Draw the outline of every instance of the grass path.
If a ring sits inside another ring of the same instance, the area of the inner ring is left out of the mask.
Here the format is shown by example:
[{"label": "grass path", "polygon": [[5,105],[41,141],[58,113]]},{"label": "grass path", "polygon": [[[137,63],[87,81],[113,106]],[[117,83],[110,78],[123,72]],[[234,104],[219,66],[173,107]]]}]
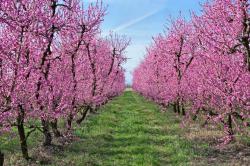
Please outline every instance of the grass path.
[{"label": "grass path", "polygon": [[[158,106],[152,102],[146,100],[142,97],[131,91],[126,91],[121,96],[116,98],[100,109],[97,114],[91,114],[81,126],[76,126],[74,131],[78,139],[71,144],[52,152],[48,152],[41,149],[41,144],[43,137],[40,132],[34,133],[28,140],[30,154],[35,160],[28,163],[22,159],[20,151],[19,142],[17,137],[11,138],[13,136],[4,137],[0,137],[0,144],[0,148],[6,153],[6,166],[25,166],[29,165],[36,166],[42,165],[65,166],[144,166],[189,165],[195,156],[199,156],[199,154],[195,154],[192,143],[183,137],[183,129],[180,128],[180,122],[172,111],[164,113],[160,112]],[[2,145],[1,142],[6,142]]]},{"label": "grass path", "polygon": [[[164,166],[168,165],[172,166],[187,165],[216,165],[214,166],[229,165],[249,165],[250,148],[249,150],[250,140],[246,141],[241,137],[242,141],[235,142],[222,151],[210,146],[216,140],[218,133],[218,129],[209,129],[200,128],[195,125],[193,129],[180,128],[180,121],[172,111],[160,112],[158,106],[154,103],[146,100],[141,96],[130,90],[124,92],[121,96],[116,98],[99,110],[97,114],[93,114],[89,115],[86,121],[79,126],[75,125],[75,129],[76,141],[63,147],[60,146],[60,140],[53,139],[54,146],[49,149],[44,149],[41,145],[43,138],[42,134],[38,131],[32,134],[28,140],[28,144],[31,156],[33,160],[29,162],[22,160],[18,137],[15,134],[17,129],[13,128],[14,133],[4,136],[0,136],[0,149],[4,152],[6,157],[5,166],[38,166],[42,165],[55,166]],[[60,123],[60,130],[64,125]]]},{"label": "grass path", "polygon": [[170,113],[166,114],[160,112],[155,104],[147,101],[133,92],[127,91],[121,96],[115,99],[102,109],[100,114],[89,117],[88,119],[82,127],[77,129],[76,133],[81,139],[81,141],[75,143],[69,147],[65,161],[70,161],[75,165],[81,165],[122,166],[131,166],[182,165],[187,165],[187,163],[194,154],[190,143],[181,138],[181,130],[179,127],[179,123],[175,116]]}]

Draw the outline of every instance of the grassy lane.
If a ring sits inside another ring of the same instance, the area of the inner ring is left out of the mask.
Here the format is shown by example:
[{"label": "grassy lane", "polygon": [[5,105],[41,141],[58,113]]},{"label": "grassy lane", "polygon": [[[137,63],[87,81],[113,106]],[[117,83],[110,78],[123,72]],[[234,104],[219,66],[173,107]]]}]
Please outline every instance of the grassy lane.
[{"label": "grassy lane", "polygon": [[[75,125],[74,131],[77,136],[73,142],[62,147],[59,140],[54,139],[55,146],[48,149],[41,148],[41,143],[43,138],[40,132],[35,132],[29,139],[28,143],[31,157],[34,159],[28,163],[22,159],[19,144],[18,138],[12,134],[0,137],[0,148],[6,155],[5,166],[37,166],[41,165],[58,166],[157,166],[174,165],[172,166],[187,165],[216,165],[214,166],[229,165],[248,165],[250,156],[249,141],[238,141],[223,150],[219,150],[213,146],[217,139],[221,137],[221,133],[216,129],[207,129],[198,127],[199,125],[182,129],[180,127],[180,121],[171,110],[164,113],[160,112],[156,104],[146,100],[142,97],[131,91],[127,91],[121,96],[116,98],[105,106],[96,114],[91,114],[84,123],[80,126]],[[64,125],[60,123],[60,129],[62,129]]]},{"label": "grassy lane", "polygon": [[77,135],[81,138],[81,141],[73,144],[68,150],[67,157],[63,160],[71,160],[76,165],[97,165],[118,166],[120,165],[129,166],[172,165],[186,165],[189,160],[194,154],[191,147],[191,143],[184,140],[180,137],[182,131],[179,127],[179,122],[172,113],[165,114],[160,112],[155,104],[147,101],[133,92],[125,92],[122,96],[118,97],[107,105],[98,116],[91,116],[88,120],[82,127],[76,131]]},{"label": "grassy lane", "polygon": [[191,161],[194,156],[198,156],[194,152],[191,141],[184,140],[183,133],[179,121],[171,111],[164,113],[160,112],[156,104],[148,101],[131,91],[127,91],[121,96],[114,99],[103,108],[99,110],[98,114],[91,114],[81,126],[75,126],[75,133],[78,137],[77,141],[62,148],[56,148],[44,151],[40,146],[43,139],[41,133],[37,132],[31,136],[28,143],[31,155],[36,160],[29,163],[23,161],[20,152],[18,138],[11,139],[11,135],[8,137],[0,137],[0,142],[5,142],[0,148],[3,149],[6,155],[6,164],[12,166],[33,165],[31,166],[42,165],[67,166],[131,166],[186,165]]}]

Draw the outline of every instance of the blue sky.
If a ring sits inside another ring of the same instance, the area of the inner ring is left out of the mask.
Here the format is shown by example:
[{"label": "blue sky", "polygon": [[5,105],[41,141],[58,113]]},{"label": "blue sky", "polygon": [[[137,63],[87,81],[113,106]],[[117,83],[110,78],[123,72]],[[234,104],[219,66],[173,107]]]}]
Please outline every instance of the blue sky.
[{"label": "blue sky", "polygon": [[[164,26],[168,26],[168,22],[167,19],[178,16],[180,12],[188,19],[191,11],[198,12],[198,14],[201,10],[200,4],[206,0],[103,0],[104,4],[108,5],[108,12],[103,23],[102,27],[103,35],[108,34],[111,30],[119,34],[126,35],[132,40],[131,44],[127,50],[127,56],[129,59],[127,63],[123,66],[126,70],[126,83],[131,84],[132,80],[132,73],[133,71],[143,59],[144,55],[145,57],[146,48],[152,41],[152,37],[164,31]],[[90,2],[95,0],[86,0]]]}]

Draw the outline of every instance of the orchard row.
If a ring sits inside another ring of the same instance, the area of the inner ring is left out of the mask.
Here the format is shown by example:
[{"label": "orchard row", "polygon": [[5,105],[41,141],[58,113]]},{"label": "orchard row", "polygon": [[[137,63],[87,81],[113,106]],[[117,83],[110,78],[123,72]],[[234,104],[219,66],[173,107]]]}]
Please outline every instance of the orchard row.
[{"label": "orchard row", "polygon": [[203,9],[201,15],[191,14],[191,21],[187,21],[181,16],[175,20],[171,20],[171,24],[170,28],[165,30],[165,33],[155,37],[152,45],[148,48],[146,58],[134,72],[133,89],[145,96],[155,101],[164,107],[172,105],[174,111],[185,117],[184,122],[197,119],[199,117],[205,117],[205,124],[210,123],[217,126],[223,126],[225,137],[221,139],[223,144],[231,142],[234,138],[236,131],[241,134],[249,128],[250,124],[250,47],[250,8],[248,0],[212,0],[202,5]]},{"label": "orchard row", "polygon": [[126,61],[124,54],[125,50],[129,44],[129,40],[122,36],[111,34],[106,38],[102,38],[100,32],[100,25],[103,21],[106,9],[101,2],[98,2],[87,5],[81,3],[80,0],[66,0],[62,1],[56,0],[5,0],[0,2],[0,129],[1,135],[10,132],[13,127],[17,127],[22,153],[24,158],[29,159],[27,140],[31,133],[37,130],[42,132],[44,136],[44,146],[50,146],[52,141],[53,136],[58,137],[66,135],[58,130],[57,125],[58,119],[66,121],[66,134],[71,131],[73,122],[81,123],[85,118],[88,112],[95,111],[99,107],[115,96],[119,95],[125,89],[124,78],[124,70],[121,65]]}]

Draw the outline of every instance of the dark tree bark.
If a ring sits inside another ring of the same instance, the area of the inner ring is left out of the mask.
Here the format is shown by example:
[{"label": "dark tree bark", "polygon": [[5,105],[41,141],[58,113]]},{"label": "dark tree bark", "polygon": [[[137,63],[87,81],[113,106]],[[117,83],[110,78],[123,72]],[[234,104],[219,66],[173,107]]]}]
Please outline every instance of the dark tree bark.
[{"label": "dark tree bark", "polygon": [[250,45],[249,41],[250,35],[250,22],[248,16],[248,11],[246,10],[244,10],[248,4],[248,1],[246,0],[244,1],[242,1],[243,11],[242,11],[244,16],[243,25],[243,31],[242,35],[241,42],[245,49],[245,62],[247,66],[248,71],[250,72],[250,48],[249,43]]},{"label": "dark tree bark", "polygon": [[177,110],[176,103],[173,104],[173,109],[176,114],[177,112]]},{"label": "dark tree bark", "polygon": [[49,123],[47,120],[43,120],[42,118],[41,122],[42,121],[43,132],[44,136],[44,141],[43,146],[51,146],[52,144],[52,137],[50,132]]},{"label": "dark tree bark", "polygon": [[51,127],[55,137],[61,137],[61,134],[59,130],[58,129],[58,123],[57,119],[51,122]]},{"label": "dark tree bark", "polygon": [[[94,97],[96,95],[97,83],[96,69],[96,65],[95,60],[92,59],[90,49],[90,45],[88,44],[86,45],[87,51],[87,53],[90,64],[93,77],[92,90],[92,96]],[[93,50],[95,50],[94,52],[96,53],[96,48]]]},{"label": "dark tree bark", "polygon": [[232,116],[230,113],[228,116],[228,126],[229,130],[228,133],[231,137],[232,136],[234,135],[233,131],[232,120]]},{"label": "dark tree bark", "polygon": [[180,102],[178,98],[175,104],[175,112],[179,114],[181,114]]},{"label": "dark tree bark", "polygon": [[19,137],[20,141],[21,149],[23,157],[24,158],[27,160],[29,160],[30,159],[28,153],[27,139],[25,134],[24,123],[24,115],[25,117],[24,113],[25,115],[24,111],[20,105],[18,116],[17,119],[17,125]]},{"label": "dark tree bark", "polygon": [[4,60],[0,59],[0,78],[4,77],[3,76],[3,68],[2,70],[3,66],[3,61]]},{"label": "dark tree bark", "polygon": [[4,162],[4,155],[1,151],[0,149],[0,166],[3,166]]},{"label": "dark tree bark", "polygon": [[87,114],[91,108],[89,107],[85,110],[84,111],[81,115],[82,115],[80,119],[77,120],[77,124],[81,124],[84,119],[85,121],[85,119],[87,115]]},{"label": "dark tree bark", "polygon": [[74,115],[70,114],[67,119],[67,131],[70,131],[72,128],[73,116]]},{"label": "dark tree bark", "polygon": [[[74,96],[72,102],[73,110],[76,110],[77,109],[76,102],[76,97],[75,93],[77,89],[76,71],[76,63],[75,61],[77,53],[80,48],[81,44],[82,44],[84,35],[86,30],[86,26],[84,25],[82,25],[81,28],[81,34],[76,47],[71,55],[71,70],[73,78],[73,90]],[[67,131],[70,131],[72,127],[73,117],[73,116],[71,113],[68,117],[67,122]]]},{"label": "dark tree bark", "polygon": [[[50,61],[46,60],[48,59],[46,58],[52,54],[52,45],[54,40],[55,34],[58,29],[57,28],[54,24],[52,24],[50,29],[47,32],[46,37],[48,41],[41,58],[39,66],[39,70],[42,71],[43,74],[39,77],[39,79],[36,84],[36,94],[35,96],[37,100],[37,104],[40,105],[41,103],[40,98],[40,91],[42,91],[43,79],[47,82],[49,78],[51,64]],[[44,141],[43,146],[51,146],[52,138],[51,134],[49,130],[50,122],[46,120],[42,119],[41,119],[43,130],[44,137]],[[55,0],[51,0],[51,11],[52,13],[51,18],[55,17],[57,8],[57,1]],[[41,111],[45,108],[41,104],[40,109]],[[50,90],[54,90],[51,87],[50,85]]]},{"label": "dark tree bark", "polygon": [[186,114],[184,104],[182,103],[181,105],[182,115],[185,116]]}]

